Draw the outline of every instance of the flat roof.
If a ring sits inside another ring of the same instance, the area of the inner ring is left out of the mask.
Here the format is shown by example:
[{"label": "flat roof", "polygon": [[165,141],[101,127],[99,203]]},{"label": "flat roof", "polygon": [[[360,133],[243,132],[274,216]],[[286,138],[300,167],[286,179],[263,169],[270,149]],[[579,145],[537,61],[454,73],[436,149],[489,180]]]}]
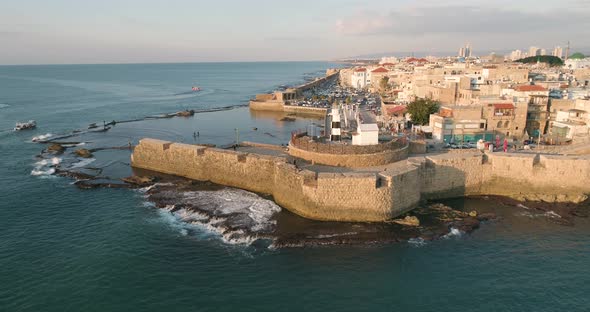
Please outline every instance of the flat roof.
[{"label": "flat roof", "polygon": [[361,132],[366,131],[368,132],[373,131],[379,131],[377,124],[373,123],[369,124],[360,124],[359,126],[359,130],[360,128]]}]

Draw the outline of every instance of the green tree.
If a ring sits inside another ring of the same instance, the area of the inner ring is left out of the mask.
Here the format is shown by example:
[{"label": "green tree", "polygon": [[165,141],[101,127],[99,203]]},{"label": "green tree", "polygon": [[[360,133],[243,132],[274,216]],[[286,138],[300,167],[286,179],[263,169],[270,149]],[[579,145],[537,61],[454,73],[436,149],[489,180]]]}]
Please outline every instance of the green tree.
[{"label": "green tree", "polygon": [[379,81],[380,90],[381,89],[383,91],[387,90],[389,82],[389,77],[385,76]]},{"label": "green tree", "polygon": [[586,56],[583,54],[579,52],[577,52],[569,56],[570,59],[584,59]]},{"label": "green tree", "polygon": [[353,101],[352,100],[351,96],[348,96],[345,101],[347,103],[345,104],[349,104]]},{"label": "green tree", "polygon": [[517,60],[515,61],[518,62],[528,64],[534,64],[538,62],[550,64],[548,65],[553,66],[562,66],[564,63],[562,59],[558,57],[548,55],[545,55],[541,56],[533,56]]},{"label": "green tree", "polygon": [[424,125],[429,123],[429,118],[430,114],[438,113],[439,107],[439,103],[429,99],[416,99],[416,100],[407,105],[407,111],[411,116],[411,121],[415,124],[420,125]]}]

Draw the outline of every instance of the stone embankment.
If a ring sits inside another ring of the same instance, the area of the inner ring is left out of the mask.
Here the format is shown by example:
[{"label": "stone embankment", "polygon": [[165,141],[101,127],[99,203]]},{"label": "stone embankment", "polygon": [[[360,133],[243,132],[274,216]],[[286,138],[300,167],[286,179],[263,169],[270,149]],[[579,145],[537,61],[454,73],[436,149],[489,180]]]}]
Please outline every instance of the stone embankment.
[{"label": "stone embankment", "polygon": [[133,152],[131,162],[134,167],[200,180],[272,195],[279,205],[303,217],[319,220],[344,221],[379,221],[390,220],[414,208],[422,199],[440,199],[470,195],[499,195],[515,197],[547,199],[557,201],[581,201],[590,191],[590,157],[552,156],[502,153],[492,154],[442,154],[413,157],[391,164],[384,170],[361,170],[343,173],[332,173],[303,170],[288,162],[285,156],[271,156],[149,139],[143,139]]}]

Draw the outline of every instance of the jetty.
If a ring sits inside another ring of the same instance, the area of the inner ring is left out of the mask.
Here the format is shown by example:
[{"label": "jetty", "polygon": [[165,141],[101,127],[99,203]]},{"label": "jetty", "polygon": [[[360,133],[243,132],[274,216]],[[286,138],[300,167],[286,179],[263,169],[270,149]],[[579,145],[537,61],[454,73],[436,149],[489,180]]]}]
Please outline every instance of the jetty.
[{"label": "jetty", "polygon": [[326,75],[324,77],[320,77],[296,87],[288,88],[283,91],[276,91],[272,93],[261,94],[257,94],[254,99],[249,101],[249,109],[257,111],[268,111],[283,112],[293,114],[302,114],[324,116],[329,108],[308,106],[301,106],[297,105],[297,101],[303,97],[304,93],[312,90],[315,88],[321,88],[322,86],[335,81],[339,79],[339,70],[332,69],[326,71]]}]

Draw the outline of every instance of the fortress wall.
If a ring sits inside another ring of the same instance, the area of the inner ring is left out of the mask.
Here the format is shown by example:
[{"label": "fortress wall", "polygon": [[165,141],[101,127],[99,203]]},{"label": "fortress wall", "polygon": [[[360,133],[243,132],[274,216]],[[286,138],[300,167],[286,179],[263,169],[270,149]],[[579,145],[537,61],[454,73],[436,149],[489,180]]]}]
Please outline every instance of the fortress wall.
[{"label": "fortress wall", "polygon": [[249,108],[253,110],[275,111],[282,112],[284,111],[283,106],[284,108],[284,103],[281,101],[250,101],[249,104]]},{"label": "fortress wall", "polygon": [[470,154],[442,154],[429,156],[425,157],[420,164],[420,187],[423,197],[427,199],[434,199],[455,197],[478,192],[485,174],[485,168],[483,165],[483,158],[482,154],[476,153]]},{"label": "fortress wall", "polygon": [[318,173],[307,170],[300,170],[281,157],[245,153],[143,138],[134,150],[132,157],[132,166],[198,180],[208,180],[220,184],[272,195],[278,204],[294,213],[310,219],[340,221],[381,221],[393,218],[415,207],[421,199],[438,199],[469,195],[499,195],[514,196],[535,194],[557,198],[566,201],[572,199],[569,195],[590,194],[590,156],[555,156],[500,153],[489,154],[473,153],[429,155],[399,162],[378,173]]},{"label": "fortress wall", "polygon": [[406,159],[408,155],[408,148],[407,146],[400,149],[393,149],[378,153],[370,154],[334,154],[320,153],[301,149],[289,144],[289,154],[295,157],[301,158],[315,163],[333,166],[337,166],[355,168],[361,168],[375,166],[379,166]]},{"label": "fortress wall", "polygon": [[321,116],[325,116],[327,112],[327,109],[325,108],[312,107],[298,106],[284,105],[283,107],[283,111],[287,113],[300,114],[314,115]]}]

